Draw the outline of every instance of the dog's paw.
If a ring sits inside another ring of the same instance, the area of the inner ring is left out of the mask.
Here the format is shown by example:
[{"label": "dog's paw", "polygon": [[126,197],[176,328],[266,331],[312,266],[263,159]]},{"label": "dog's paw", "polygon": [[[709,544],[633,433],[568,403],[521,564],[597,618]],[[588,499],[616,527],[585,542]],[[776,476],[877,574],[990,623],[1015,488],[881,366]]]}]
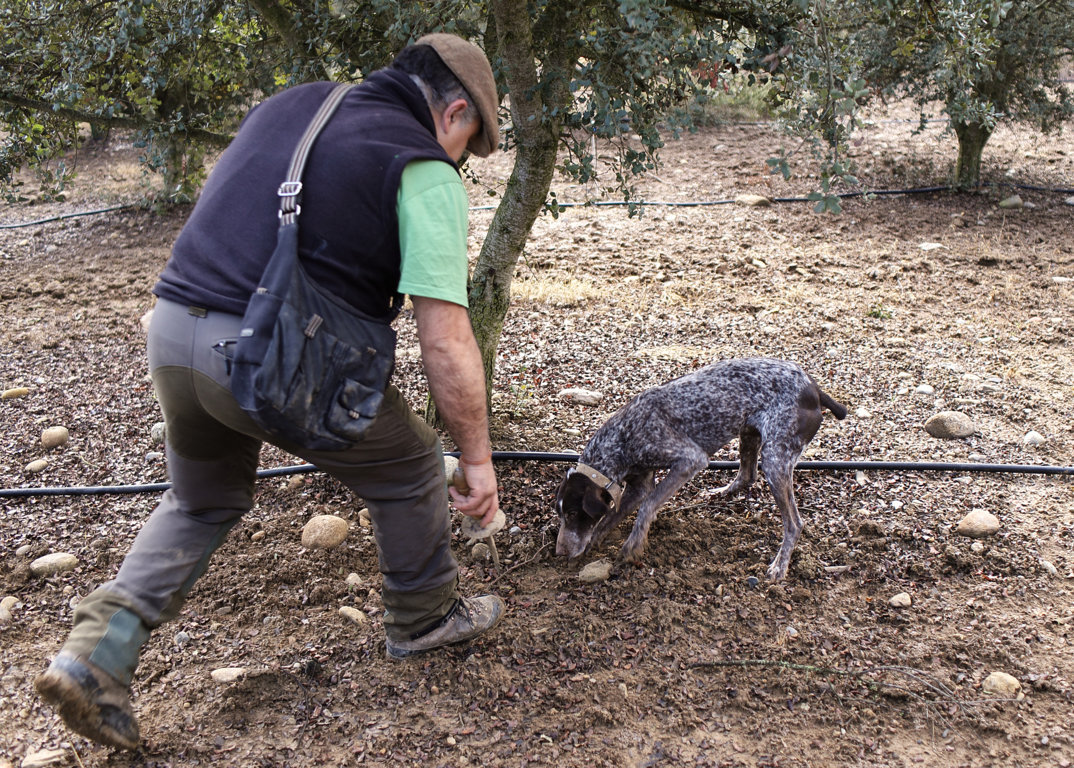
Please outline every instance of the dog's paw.
[{"label": "dog's paw", "polygon": [[624,544],[621,551],[621,559],[627,563],[639,567],[642,563],[645,546],[644,542],[634,542],[631,536]]},{"label": "dog's paw", "polygon": [[778,558],[770,564],[767,570],[767,574],[769,581],[773,583],[781,581],[785,578],[788,568],[788,563],[784,563],[780,564]]}]

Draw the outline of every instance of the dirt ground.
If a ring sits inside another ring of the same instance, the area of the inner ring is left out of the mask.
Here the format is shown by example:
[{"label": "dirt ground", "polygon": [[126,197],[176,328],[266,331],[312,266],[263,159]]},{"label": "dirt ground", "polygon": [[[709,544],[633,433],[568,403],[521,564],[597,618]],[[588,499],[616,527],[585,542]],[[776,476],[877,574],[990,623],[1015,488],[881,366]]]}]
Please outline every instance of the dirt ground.
[{"label": "dirt ground", "polygon": [[[729,474],[705,471],[674,498],[654,524],[644,567],[615,566],[605,581],[580,582],[579,567],[555,558],[552,501],[566,464],[512,460],[498,465],[509,529],[498,535],[499,570],[457,541],[464,590],[502,594],[510,610],[498,630],[471,645],[400,663],[384,658],[375,545],[358,518],[361,504],[317,472],[260,480],[256,507],[224,544],[178,620],[154,633],[132,690],[145,744],[137,753],[112,752],[74,736],[33,695],[31,681],[62,643],[78,599],[112,576],[156,499],[156,493],[0,497],[0,595],[16,598],[0,634],[0,768],[52,749],[56,766],[959,766],[1070,766],[1074,758],[1074,486],[1070,477],[966,471],[798,471],[797,496],[807,525],[785,582],[769,586],[763,573],[779,542],[779,520],[766,489],[726,501],[713,495]],[[494,423],[497,450],[574,451],[632,394],[719,358],[758,355],[794,359],[851,410],[845,422],[826,418],[805,459],[1074,466],[1074,206],[1074,156],[1069,137],[1000,130],[986,150],[987,189],[978,194],[930,193],[847,200],[841,216],[819,216],[803,203],[697,205],[750,193],[789,198],[810,191],[813,180],[770,177],[763,162],[783,140],[770,125],[727,125],[669,142],[660,168],[639,187],[648,205],[633,219],[619,206],[572,207],[539,219],[519,270],[497,365]],[[140,317],[153,306],[150,290],[187,212],[130,209],[0,230],[0,388],[30,390],[0,403],[0,489],[160,483],[167,470],[150,433],[159,416],[147,377]],[[946,183],[956,146],[936,123],[916,137],[897,111],[877,116],[854,150],[866,188],[892,190]],[[75,157],[80,177],[64,202],[6,207],[4,226],[136,201],[144,190],[130,145],[116,137]],[[426,393],[409,314],[402,316],[397,382],[417,408]],[[304,550],[299,535],[308,518],[327,512],[350,520],[351,535],[337,550]],[[473,203],[486,206],[510,170],[510,156],[474,162]],[[924,420],[941,410],[961,410],[977,427],[973,437],[940,441],[923,431]],[[975,541],[954,532],[959,520],[976,508],[995,514],[1003,527],[992,537]],[[79,567],[47,578],[30,575],[29,562],[53,551],[75,554]],[[990,694],[982,684],[995,671],[1018,679],[1018,694]],[[615,199],[556,180],[560,202]],[[558,396],[568,386],[602,392],[598,406],[573,405]],[[46,451],[40,432],[53,424],[70,429],[68,445]],[[492,215],[476,209],[471,217],[474,255]],[[589,558],[614,561],[626,524]],[[222,667],[244,667],[245,678],[220,684],[209,673]],[[267,448],[264,466],[290,466],[294,459]],[[1017,192],[1026,206],[1006,209],[997,203]],[[49,464],[34,475],[25,466],[43,457]],[[358,608],[359,622],[341,616],[340,607]],[[734,443],[713,458],[735,459]],[[909,607],[888,604],[905,591]]]}]

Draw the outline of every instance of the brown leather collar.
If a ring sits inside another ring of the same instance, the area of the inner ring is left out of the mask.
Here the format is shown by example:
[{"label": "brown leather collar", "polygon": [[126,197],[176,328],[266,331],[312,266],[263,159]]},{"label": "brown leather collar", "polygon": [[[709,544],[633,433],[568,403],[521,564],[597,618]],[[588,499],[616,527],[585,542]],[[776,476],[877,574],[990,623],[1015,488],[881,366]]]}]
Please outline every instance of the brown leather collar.
[{"label": "brown leather collar", "polygon": [[623,492],[623,487],[619,484],[612,480],[596,469],[579,461],[573,471],[583,474],[611,496],[613,508],[618,508]]}]

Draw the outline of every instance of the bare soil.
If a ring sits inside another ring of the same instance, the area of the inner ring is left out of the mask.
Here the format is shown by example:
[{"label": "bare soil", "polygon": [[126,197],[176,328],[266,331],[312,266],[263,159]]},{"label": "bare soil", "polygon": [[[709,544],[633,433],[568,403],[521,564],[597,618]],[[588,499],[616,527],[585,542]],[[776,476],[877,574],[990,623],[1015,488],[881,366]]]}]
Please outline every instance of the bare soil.
[{"label": "bare soil", "polygon": [[[255,508],[224,544],[178,620],[153,634],[132,690],[145,744],[137,753],[112,752],[71,734],[33,694],[31,681],[63,642],[76,601],[112,575],[154,503],[155,493],[0,497],[0,596],[15,596],[11,622],[0,628],[0,768],[53,749],[59,766],[915,766],[1069,766],[1074,756],[1069,714],[1074,710],[1074,485],[1069,477],[963,471],[798,471],[796,492],[807,525],[785,582],[768,586],[763,572],[779,543],[780,525],[767,490],[727,501],[712,495],[727,473],[705,471],[673,499],[654,525],[644,567],[616,566],[606,582],[582,583],[578,569],[555,557],[552,501],[565,464],[516,460],[498,465],[510,530],[498,535],[499,570],[458,542],[464,590],[502,594],[510,609],[500,628],[470,645],[399,663],[384,658],[375,545],[359,521],[360,503],[318,472],[261,480]],[[497,450],[572,451],[631,395],[719,358],[762,355],[796,360],[852,412],[846,421],[825,420],[805,459],[1074,466],[1074,208],[1064,202],[1074,181],[1070,134],[1047,136],[1001,129],[988,145],[983,192],[911,194],[847,200],[840,216],[820,216],[804,203],[695,205],[751,193],[790,198],[808,192],[816,180],[773,178],[763,162],[783,139],[768,125],[715,126],[667,145],[662,166],[639,187],[649,205],[635,218],[618,206],[573,207],[539,219],[521,264],[497,363],[494,424]],[[31,391],[0,403],[0,489],[160,483],[167,472],[150,432],[159,415],[147,377],[140,317],[153,306],[150,290],[188,210],[156,213],[136,208],[0,230],[0,386]],[[896,111],[879,116],[854,151],[867,189],[944,185],[955,157],[954,140],[934,124],[916,136]],[[135,202],[144,190],[130,145],[118,137],[76,155],[80,177],[65,202],[7,207],[4,225]],[[299,533],[310,516],[335,513],[353,523],[348,541],[335,550],[304,550]],[[409,316],[403,315],[397,381],[418,409],[426,393]],[[962,410],[977,426],[971,438],[938,441],[922,429],[925,419],[941,410]],[[509,156],[474,162],[473,203],[488,204],[511,168]],[[953,530],[972,509],[987,509],[1003,523],[998,535],[975,542]],[[45,579],[30,576],[29,562],[49,552],[73,552],[81,565]],[[1020,694],[999,698],[981,685],[996,670],[1018,678]],[[557,395],[568,386],[603,392],[596,408],[567,403]],[[53,424],[70,428],[70,443],[49,451],[40,447],[41,430]],[[559,180],[559,202],[615,199]],[[493,214],[479,209],[472,214],[474,254]],[[244,680],[218,684],[209,673],[219,667],[245,667]],[[626,525],[590,558],[615,558]],[[264,466],[288,466],[294,459],[266,448]],[[1002,209],[997,203],[1015,192],[1032,207]],[[354,624],[338,611],[356,607],[367,620]],[[900,591],[912,596],[910,608],[888,604]],[[49,462],[38,475],[24,468],[39,457]],[[1032,430],[1046,438],[1037,448],[1023,442]],[[734,444],[713,458],[734,459]]]}]

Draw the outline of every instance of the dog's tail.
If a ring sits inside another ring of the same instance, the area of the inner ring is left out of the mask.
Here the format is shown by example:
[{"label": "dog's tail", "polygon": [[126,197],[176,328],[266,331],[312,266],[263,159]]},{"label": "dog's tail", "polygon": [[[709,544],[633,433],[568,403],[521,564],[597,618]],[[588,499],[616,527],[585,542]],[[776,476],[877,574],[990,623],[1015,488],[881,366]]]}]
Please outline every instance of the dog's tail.
[{"label": "dog's tail", "polygon": [[847,416],[848,412],[847,408],[832,398],[822,390],[818,388],[820,403],[826,408],[834,414],[837,419],[842,420]]}]

